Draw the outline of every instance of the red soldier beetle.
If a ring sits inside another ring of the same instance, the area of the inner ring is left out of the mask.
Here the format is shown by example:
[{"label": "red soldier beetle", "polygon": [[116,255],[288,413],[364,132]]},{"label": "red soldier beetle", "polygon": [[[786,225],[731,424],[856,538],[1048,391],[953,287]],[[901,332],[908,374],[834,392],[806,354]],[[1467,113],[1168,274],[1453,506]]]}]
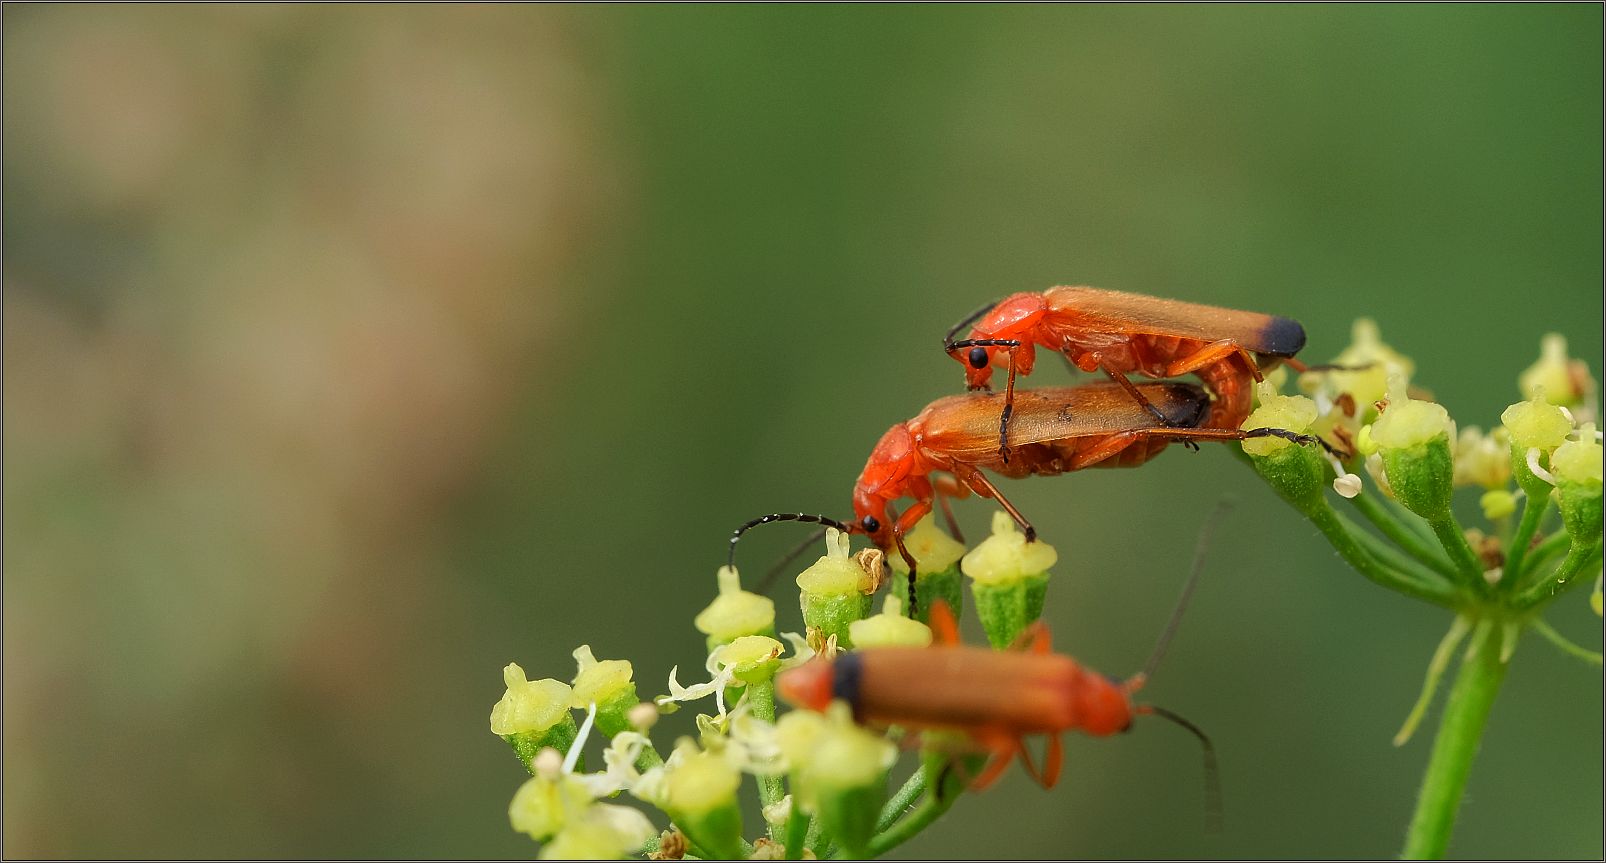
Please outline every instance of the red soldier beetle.
[{"label": "red soldier beetle", "polygon": [[[933,643],[926,647],[872,647],[841,653],[831,660],[820,657],[777,677],[777,693],[796,707],[822,711],[837,698],[848,703],[857,722],[877,727],[896,726],[918,733],[933,731],[959,732],[992,757],[988,765],[968,783],[977,792],[993,784],[1018,754],[1030,776],[1046,789],[1057,783],[1063,760],[1062,732],[1075,731],[1098,737],[1126,732],[1137,716],[1155,715],[1179,725],[1197,737],[1204,749],[1209,809],[1213,816],[1219,808],[1214,748],[1208,736],[1197,726],[1177,714],[1153,705],[1133,703],[1133,695],[1143,687],[1168,648],[1200,576],[1211,529],[1231,504],[1223,500],[1201,530],[1191,570],[1174,611],[1144,669],[1124,681],[1115,681],[1052,650],[1047,627],[1040,621],[1033,623],[1009,651],[960,644],[956,621],[945,603],[932,608]],[[1037,734],[1049,736],[1042,770],[1032,762],[1023,738]]]},{"label": "red soldier beetle", "polygon": [[[1097,383],[1069,387],[1023,390],[1016,394],[1009,439],[1016,458],[1004,459],[993,443],[994,422],[1007,396],[991,393],[971,393],[938,399],[912,419],[889,428],[875,447],[853,489],[855,520],[845,523],[819,515],[780,513],[755,518],[736,529],[730,539],[729,564],[734,567],[735,547],[743,533],[757,525],[780,521],[815,523],[866,536],[885,553],[896,548],[913,574],[917,567],[901,538],[932,510],[939,497],[964,497],[971,493],[995,500],[1020,526],[1029,541],[1036,538],[1035,528],[982,471],[987,469],[1005,477],[1050,476],[1091,467],[1132,467],[1144,464],[1175,440],[1240,440],[1267,436],[1326,446],[1319,438],[1274,428],[1246,430],[1212,427],[1216,406],[1199,386],[1177,381],[1134,385],[1143,403],[1128,398],[1119,384]],[[899,515],[891,511],[892,504],[905,496],[916,501]]]},{"label": "red soldier beetle", "polygon": [[[994,365],[1007,367],[1005,397],[997,426],[1000,457],[1009,460],[1008,429],[1014,408],[1016,375],[1031,374],[1037,345],[1057,352],[1082,371],[1102,370],[1138,403],[1149,406],[1141,390],[1128,379],[1128,373],[1156,379],[1195,373],[1216,399],[1205,428],[1236,429],[1250,413],[1253,396],[1251,381],[1261,381],[1263,372],[1282,362],[1301,372],[1311,368],[1292,358],[1306,344],[1303,326],[1290,318],[1082,286],[1056,286],[1045,291],[1016,293],[976,311],[949,330],[944,339],[945,352],[965,364],[968,389],[988,389]],[[969,339],[954,339],[967,326],[973,327]],[[1163,420],[1160,410],[1150,410],[1154,419]]]}]

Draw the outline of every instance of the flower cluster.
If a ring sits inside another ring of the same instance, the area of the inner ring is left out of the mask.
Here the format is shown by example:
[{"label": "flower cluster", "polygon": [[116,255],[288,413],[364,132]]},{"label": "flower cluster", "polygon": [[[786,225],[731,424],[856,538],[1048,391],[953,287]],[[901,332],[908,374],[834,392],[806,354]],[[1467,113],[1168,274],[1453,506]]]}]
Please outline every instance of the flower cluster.
[{"label": "flower cluster", "polygon": [[[1243,447],[1254,467],[1283,498],[1314,523],[1353,568],[1382,585],[1453,610],[1457,618],[1430,669],[1423,695],[1398,740],[1407,739],[1460,640],[1498,639],[1500,660],[1508,659],[1518,636],[1528,626],[1572,653],[1600,664],[1600,655],[1569,643],[1538,618],[1540,607],[1601,571],[1601,438],[1596,426],[1595,382],[1582,362],[1566,357],[1566,342],[1558,335],[1545,336],[1540,359],[1517,377],[1524,400],[1508,406],[1490,433],[1475,425],[1458,430],[1448,411],[1415,386],[1413,362],[1383,342],[1375,324],[1363,319],[1355,324],[1353,344],[1333,360],[1337,370],[1308,371],[1299,382],[1306,395],[1288,396],[1263,383],[1257,408],[1242,428],[1274,427],[1321,435],[1337,454],[1324,455],[1277,438],[1249,439]],[[1475,487],[1486,527],[1465,529],[1456,515],[1455,489]],[[1377,533],[1366,529],[1335,508],[1325,492],[1328,482]],[[1371,478],[1374,488],[1366,489],[1360,473]]]},{"label": "flower cluster", "polygon": [[[836,702],[823,712],[801,709],[777,715],[775,677],[787,669],[846,650],[931,644],[934,634],[923,621],[907,616],[907,576],[889,591],[878,614],[869,613],[884,561],[878,551],[850,556],[849,537],[830,529],[824,554],[796,578],[806,631],[776,633],[773,601],[742,589],[737,571],[726,566],[717,573],[718,594],[694,621],[706,639],[705,680],[682,685],[678,665],[670,671],[665,695],[639,702],[629,661],[596,659],[588,645],[574,651],[578,671],[570,684],[552,679],[532,680],[514,663],[503,671],[507,690],[492,710],[491,722],[533,776],[515,793],[509,812],[513,828],[542,843],[542,858],[614,858],[646,850],[652,858],[799,859],[835,854],[860,857],[882,853],[923,827],[933,809],[899,820],[944,763],[924,763],[889,802],[888,780],[898,756],[897,731],[873,732],[856,725],[846,704]],[[916,599],[923,609],[938,601],[959,605],[958,571],[970,576],[973,596],[991,641],[1007,645],[1040,614],[1054,550],[1043,542],[1027,543],[1008,516],[999,512],[993,535],[970,552],[925,520],[909,535],[917,564]],[[695,716],[696,735],[680,737],[664,759],[648,736],[660,715],[698,701],[713,708]],[[748,776],[756,787],[764,818],[762,836],[748,840],[738,794]],[[583,773],[581,752],[593,730],[609,737],[600,773]],[[661,833],[640,809],[600,801],[623,792],[664,814],[670,826]],[[574,711],[586,711],[578,726]]]}]

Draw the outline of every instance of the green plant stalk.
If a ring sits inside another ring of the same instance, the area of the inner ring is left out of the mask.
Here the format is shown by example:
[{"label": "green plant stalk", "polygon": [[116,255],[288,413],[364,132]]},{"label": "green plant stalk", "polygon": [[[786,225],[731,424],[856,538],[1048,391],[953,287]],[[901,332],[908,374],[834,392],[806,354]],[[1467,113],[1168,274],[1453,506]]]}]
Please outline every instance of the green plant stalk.
[{"label": "green plant stalk", "polygon": [[1437,540],[1431,528],[1424,519],[1412,512],[1396,499],[1386,495],[1382,495],[1386,508],[1392,511],[1398,523],[1404,526],[1428,543],[1435,543]]},{"label": "green plant stalk", "polygon": [[1590,579],[1579,577],[1600,564],[1602,544],[1599,538],[1584,546],[1574,542],[1570,547],[1567,556],[1552,574],[1541,581],[1522,590],[1513,600],[1511,605],[1518,610],[1526,610],[1538,605],[1567,590]]},{"label": "green plant stalk", "polygon": [[1422,583],[1384,565],[1373,557],[1345,527],[1338,514],[1324,500],[1321,506],[1314,509],[1308,516],[1348,564],[1367,578],[1387,588],[1454,610],[1461,604],[1458,592],[1448,585]]},{"label": "green plant stalk", "polygon": [[1472,628],[1472,619],[1464,614],[1457,614],[1452,625],[1435,650],[1429,665],[1422,690],[1402,726],[1393,739],[1394,746],[1403,746],[1413,735],[1432,700],[1443,674],[1447,669],[1456,649]]},{"label": "green plant stalk", "polygon": [[1342,512],[1335,510],[1334,515],[1342,527],[1378,562],[1406,577],[1425,585],[1438,585],[1448,589],[1455,589],[1455,577],[1442,575],[1425,567],[1404,555],[1398,549],[1359,526]]},{"label": "green plant stalk", "polygon": [[958,794],[939,799],[934,795],[928,796],[906,817],[899,821],[891,828],[876,835],[871,841],[869,847],[869,856],[873,858],[881,856],[921,832],[950,808]]},{"label": "green plant stalk", "polygon": [[1551,627],[1543,620],[1536,617],[1529,622],[1531,628],[1562,651],[1568,654],[1598,667],[1603,666],[1603,657],[1601,653],[1589,650],[1572,642]]},{"label": "green plant stalk", "polygon": [[[772,725],[775,721],[775,691],[773,678],[748,683],[746,696],[751,706],[752,716]],[[778,775],[757,775],[757,780],[762,807],[773,806],[785,797],[784,779]],[[771,840],[780,841],[778,828],[772,824],[767,824]]]},{"label": "green plant stalk", "polygon": [[928,775],[926,770],[923,768],[916,771],[890,799],[882,809],[875,826],[875,830],[878,834],[888,829],[925,791],[928,783]]},{"label": "green plant stalk", "polygon": [[1357,510],[1386,536],[1415,559],[1441,575],[1453,578],[1456,574],[1453,566],[1434,544],[1432,539],[1425,538],[1418,532],[1409,528],[1390,513],[1378,499],[1380,495],[1362,493],[1350,500]]},{"label": "green plant stalk", "polygon": [[1504,583],[1509,584],[1516,584],[1524,572],[1523,565],[1528,552],[1528,547],[1544,516],[1552,500],[1551,496],[1547,490],[1540,499],[1530,494],[1525,497],[1523,512],[1518,527],[1507,548]]},{"label": "green plant stalk", "polygon": [[1440,724],[1402,854],[1404,859],[1435,859],[1443,857],[1448,846],[1456,815],[1487,719],[1507,669],[1506,664],[1500,661],[1499,626],[1480,626],[1459,669]]},{"label": "green plant stalk", "polygon": [[813,820],[810,816],[805,815],[794,798],[792,809],[786,827],[784,846],[785,859],[792,860],[801,860],[806,846],[806,839]]},{"label": "green plant stalk", "polygon": [[1447,511],[1440,517],[1428,521],[1444,549],[1455,564],[1461,579],[1480,593],[1487,593],[1491,587],[1483,576],[1484,566],[1467,543],[1464,531],[1452,513]]},{"label": "green plant stalk", "polygon": [[1528,553],[1525,559],[1525,580],[1534,573],[1538,571],[1555,557],[1567,550],[1571,541],[1570,537],[1564,530],[1552,534],[1543,540]]},{"label": "green plant stalk", "polygon": [[804,849],[814,849],[818,856],[822,856],[826,846],[832,844],[832,837],[824,831],[823,819],[816,815],[810,817],[804,843]]}]

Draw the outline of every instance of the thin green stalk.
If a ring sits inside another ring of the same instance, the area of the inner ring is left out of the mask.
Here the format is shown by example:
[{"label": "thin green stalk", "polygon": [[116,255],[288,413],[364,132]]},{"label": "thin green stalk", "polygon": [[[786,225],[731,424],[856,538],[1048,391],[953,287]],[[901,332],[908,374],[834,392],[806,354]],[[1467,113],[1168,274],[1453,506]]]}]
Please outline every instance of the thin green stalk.
[{"label": "thin green stalk", "polygon": [[956,792],[944,795],[931,794],[926,796],[916,808],[890,828],[876,835],[869,843],[869,857],[879,857],[921,832],[951,807],[953,803],[960,795]]},{"label": "thin green stalk", "polygon": [[1558,531],[1545,538],[1527,554],[1525,567],[1528,571],[1525,575],[1530,576],[1540,570],[1555,557],[1566,551],[1570,544],[1572,538],[1564,531]]},{"label": "thin green stalk", "polygon": [[1396,499],[1387,495],[1383,495],[1385,506],[1393,512],[1398,523],[1403,525],[1428,543],[1435,543],[1437,540],[1431,528],[1426,521],[1408,509]]},{"label": "thin green stalk", "polygon": [[[767,723],[775,723],[775,691],[773,678],[747,684],[747,697],[754,717]],[[785,797],[784,779],[778,775],[761,775],[756,776],[759,789],[761,805],[766,808],[774,805]],[[781,839],[778,828],[773,824],[768,824],[768,832],[771,839],[777,841]]]},{"label": "thin green stalk", "polygon": [[816,815],[810,818],[804,844],[805,849],[814,849],[818,856],[823,856],[827,845],[832,844],[832,837],[824,831],[823,819]]},{"label": "thin green stalk", "polygon": [[797,860],[802,859],[803,853],[807,846],[806,839],[813,819],[802,812],[800,807],[794,798],[792,809],[787,823],[784,844],[785,860]]},{"label": "thin green stalk", "polygon": [[1446,512],[1441,518],[1433,519],[1429,522],[1444,549],[1455,564],[1461,579],[1480,593],[1487,593],[1491,586],[1484,577],[1484,566],[1467,542],[1464,531],[1452,513]]},{"label": "thin green stalk", "polygon": [[879,833],[888,829],[925,791],[928,783],[928,773],[922,768],[917,770],[889,800],[881,811],[875,826],[875,832]]},{"label": "thin green stalk", "polygon": [[1412,557],[1436,572],[1448,577],[1455,577],[1455,569],[1431,538],[1424,538],[1420,533],[1405,526],[1380,502],[1380,494],[1362,493],[1349,500],[1363,516]]},{"label": "thin green stalk", "polygon": [[1455,588],[1455,576],[1448,577],[1426,568],[1401,552],[1394,546],[1361,527],[1342,512],[1335,510],[1334,515],[1338,521],[1372,557],[1384,565],[1413,580],[1426,585],[1440,585],[1451,589]]},{"label": "thin green stalk", "polygon": [[1593,543],[1583,547],[1576,543],[1570,546],[1567,556],[1552,574],[1541,581],[1522,590],[1514,599],[1512,605],[1519,610],[1531,608],[1579,584],[1590,581],[1580,576],[1599,565],[1602,545],[1598,538]]},{"label": "thin green stalk", "polygon": [[1396,571],[1374,558],[1345,527],[1338,514],[1325,502],[1313,510],[1308,516],[1349,565],[1369,579],[1387,588],[1455,610],[1461,603],[1458,593],[1451,585],[1424,583]]},{"label": "thin green stalk", "polygon": [[1528,623],[1534,630],[1559,649],[1568,654],[1599,667],[1603,665],[1603,657],[1602,653],[1590,650],[1574,643],[1551,627],[1544,621],[1536,617]]},{"label": "thin green stalk", "polygon": [[1472,619],[1464,614],[1458,614],[1432,656],[1421,692],[1402,726],[1393,739],[1394,746],[1403,746],[1414,734],[1432,699],[1456,649],[1472,628]]},{"label": "thin green stalk", "polygon": [[1524,559],[1528,553],[1528,547],[1551,502],[1551,496],[1547,490],[1541,497],[1529,495],[1525,498],[1523,512],[1517,530],[1507,548],[1505,570],[1506,575],[1505,584],[1515,584],[1524,572],[1523,565]]},{"label": "thin green stalk", "polygon": [[1487,719],[1507,669],[1506,664],[1500,661],[1499,627],[1480,626],[1473,636],[1470,648],[1459,669],[1443,715],[1402,854],[1405,859],[1441,859],[1447,850],[1456,815]]}]

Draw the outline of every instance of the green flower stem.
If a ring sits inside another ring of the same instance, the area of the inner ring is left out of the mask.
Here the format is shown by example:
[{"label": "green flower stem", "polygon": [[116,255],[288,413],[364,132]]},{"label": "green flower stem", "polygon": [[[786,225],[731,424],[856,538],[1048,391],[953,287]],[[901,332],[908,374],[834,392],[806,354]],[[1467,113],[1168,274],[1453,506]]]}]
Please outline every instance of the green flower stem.
[{"label": "green flower stem", "polygon": [[1383,495],[1386,508],[1392,511],[1398,523],[1406,527],[1426,542],[1431,544],[1437,542],[1436,536],[1426,521],[1408,509],[1395,498]]},{"label": "green flower stem", "polygon": [[794,797],[792,809],[786,827],[784,846],[785,859],[792,860],[802,859],[806,844],[806,839],[813,819],[809,816],[804,814]]},{"label": "green flower stem", "polygon": [[1598,667],[1603,666],[1603,655],[1598,652],[1592,651],[1574,643],[1558,632],[1541,619],[1535,618],[1528,623],[1534,630],[1559,649],[1566,653]]},{"label": "green flower stem", "polygon": [[1601,558],[1601,540],[1597,538],[1592,543],[1584,547],[1576,543],[1572,544],[1566,557],[1553,573],[1541,581],[1522,590],[1514,599],[1512,605],[1519,610],[1529,609],[1571,588],[1591,580],[1581,576],[1598,566]]},{"label": "green flower stem", "polygon": [[832,837],[824,831],[823,819],[815,815],[810,818],[804,844],[804,849],[814,849],[818,856],[822,856],[827,845],[832,844]]},{"label": "green flower stem", "polygon": [[1447,511],[1442,517],[1432,519],[1429,523],[1441,544],[1457,567],[1461,580],[1481,593],[1487,593],[1491,585],[1483,578],[1484,566],[1467,542],[1464,531],[1452,513]]},{"label": "green flower stem", "polygon": [[1554,558],[1566,551],[1570,544],[1572,538],[1564,531],[1558,531],[1545,538],[1527,554],[1525,567],[1527,571],[1525,578],[1537,572]]},{"label": "green flower stem", "polygon": [[1426,583],[1407,576],[1384,565],[1371,555],[1345,526],[1338,513],[1324,500],[1320,506],[1313,509],[1308,516],[1350,566],[1371,580],[1390,589],[1454,610],[1461,604],[1458,592],[1446,583]]},{"label": "green flower stem", "polygon": [[1438,573],[1453,578],[1456,574],[1452,564],[1437,547],[1431,538],[1426,538],[1416,531],[1407,527],[1391,514],[1379,500],[1380,495],[1362,493],[1350,501],[1362,515],[1397,545],[1418,561]]},{"label": "green flower stem", "polygon": [[1473,620],[1465,614],[1458,614],[1432,656],[1421,692],[1402,726],[1393,739],[1394,746],[1403,746],[1411,738],[1430,704],[1444,673],[1447,669],[1456,649],[1472,628]]},{"label": "green flower stem", "polygon": [[1551,502],[1551,496],[1547,490],[1541,498],[1530,495],[1525,497],[1523,512],[1517,530],[1507,548],[1504,584],[1515,584],[1524,572],[1524,559],[1528,554],[1528,547]]},{"label": "green flower stem", "polygon": [[[752,714],[755,718],[771,724],[775,723],[775,690],[773,678],[748,683],[746,697],[751,707]],[[783,778],[779,775],[761,775],[756,776],[762,806],[767,807],[774,805],[784,798],[786,792]],[[768,831],[772,840],[780,841],[777,828],[773,824],[768,826]]]},{"label": "green flower stem", "polygon": [[920,796],[926,790],[928,779],[927,770],[921,769],[916,771],[892,797],[883,808],[875,826],[875,831],[879,833],[888,829]]},{"label": "green flower stem", "polygon": [[[876,835],[870,842],[868,856],[872,858],[881,856],[921,832],[949,809],[962,794],[969,782],[961,776],[973,775],[973,771],[981,769],[987,761],[986,756],[966,756],[952,768],[940,767],[929,761],[921,766],[920,774],[927,774],[933,769],[938,770],[941,781],[939,785],[931,786],[929,774],[925,782],[931,788],[920,803],[904,817]],[[961,764],[965,770],[957,769]]]},{"label": "green flower stem", "polygon": [[1443,715],[1402,854],[1404,859],[1436,859],[1444,856],[1468,776],[1490,711],[1507,669],[1500,657],[1499,626],[1480,626],[1472,637],[1472,642],[1459,670]]},{"label": "green flower stem", "polygon": [[1335,510],[1334,514],[1339,522],[1367,552],[1383,565],[1422,584],[1439,585],[1449,588],[1454,588],[1454,579],[1425,568],[1420,564],[1402,554],[1398,549],[1359,526],[1341,512]]}]

